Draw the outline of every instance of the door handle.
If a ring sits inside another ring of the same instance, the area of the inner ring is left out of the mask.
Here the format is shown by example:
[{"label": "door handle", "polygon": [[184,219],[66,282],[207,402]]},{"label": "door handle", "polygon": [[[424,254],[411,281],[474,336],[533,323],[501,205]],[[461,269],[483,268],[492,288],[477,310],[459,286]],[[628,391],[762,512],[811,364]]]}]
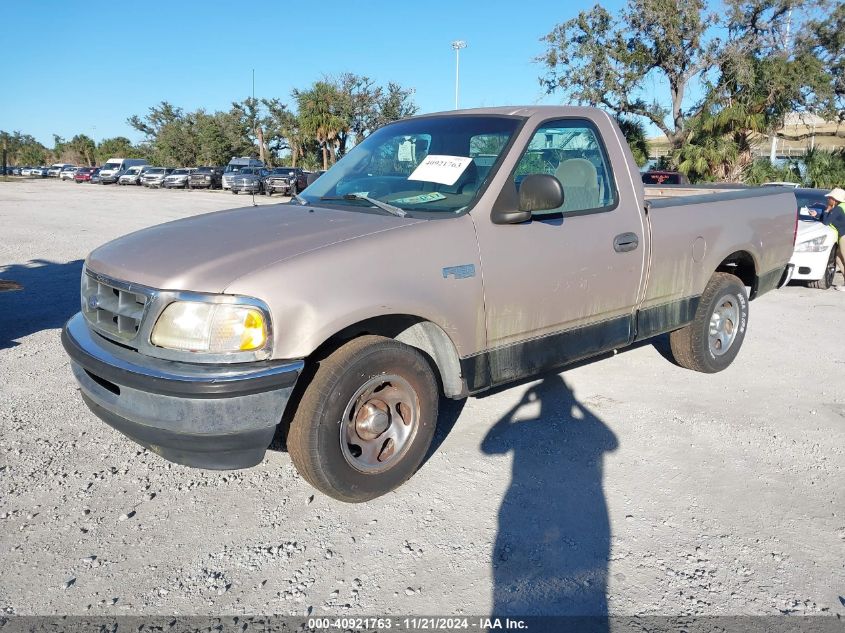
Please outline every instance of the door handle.
[{"label": "door handle", "polygon": [[617,235],[614,239],[613,244],[615,252],[628,252],[637,249],[639,244],[639,239],[636,233],[631,232],[628,232]]}]

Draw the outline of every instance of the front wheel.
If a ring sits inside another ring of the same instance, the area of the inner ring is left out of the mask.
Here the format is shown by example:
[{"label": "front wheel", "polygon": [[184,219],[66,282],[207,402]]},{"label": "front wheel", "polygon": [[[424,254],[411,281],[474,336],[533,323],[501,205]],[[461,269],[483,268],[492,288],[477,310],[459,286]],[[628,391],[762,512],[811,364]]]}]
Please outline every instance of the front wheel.
[{"label": "front wheel", "polygon": [[748,301],[744,285],[735,275],[717,272],[712,276],[701,297],[693,321],[683,328],[670,333],[670,346],[675,361],[684,368],[706,373],[715,373],[726,369],[736,357],[743,342],[748,322]]},{"label": "front wheel", "polygon": [[364,502],[380,496],[398,487],[416,472],[430,445],[436,427],[439,399],[436,379],[428,362],[418,350],[391,339],[375,336],[363,336],[347,343],[320,363],[304,393],[291,422],[287,440],[288,453],[301,476],[317,489],[336,499],[347,502]]},{"label": "front wheel", "polygon": [[836,264],[837,248],[835,244],[831,249],[830,256],[826,265],[824,273],[821,279],[809,282],[808,286],[812,288],[826,290],[830,288],[833,284],[836,271]]}]

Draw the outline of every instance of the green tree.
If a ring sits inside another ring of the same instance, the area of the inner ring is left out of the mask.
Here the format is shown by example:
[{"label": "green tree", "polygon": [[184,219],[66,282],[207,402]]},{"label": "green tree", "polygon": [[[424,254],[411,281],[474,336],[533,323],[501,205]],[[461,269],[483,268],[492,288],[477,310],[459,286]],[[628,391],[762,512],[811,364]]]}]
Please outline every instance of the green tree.
[{"label": "green tree", "polygon": [[[716,43],[708,42],[707,33],[717,19],[706,12],[705,0],[678,2],[674,0],[629,0],[628,6],[616,17],[599,4],[556,27],[541,40],[546,46],[546,52],[536,59],[547,69],[540,81],[549,93],[560,91],[566,99],[577,103],[604,107],[616,116],[642,117],[661,130],[674,148],[681,147],[689,136],[688,120],[700,112],[701,106],[696,103],[690,104],[687,94],[691,81],[702,78],[711,67]],[[666,85],[667,92],[662,99],[654,96],[652,85]]]},{"label": "green tree", "polygon": [[0,148],[6,149],[7,153],[7,160],[9,164],[20,165],[39,165],[46,164],[50,157],[50,151],[30,135],[22,133],[18,131],[10,132],[0,131]]},{"label": "green tree", "polygon": [[242,131],[245,137],[249,139],[253,148],[250,153],[257,156],[261,160],[267,162],[268,156],[267,146],[264,137],[264,121],[260,110],[261,102],[258,100],[250,97],[240,102],[233,102],[231,111],[233,115],[239,118]]},{"label": "green tree", "polygon": [[24,143],[18,150],[16,156],[16,163],[24,165],[30,165],[37,166],[46,164],[48,162],[49,152],[44,146],[37,142],[33,143]]},{"label": "green tree", "polygon": [[415,115],[418,111],[418,107],[413,100],[413,96],[416,91],[412,88],[404,88],[400,85],[394,82],[388,82],[387,88],[378,104],[378,114],[373,127],[370,131],[391,122]]},{"label": "green tree", "polygon": [[52,152],[51,151],[53,161],[62,161],[66,159],[66,155],[68,152],[67,143],[64,138],[57,134],[53,134],[54,144]]},{"label": "green tree", "polygon": [[[796,43],[796,49],[800,54],[812,56],[818,59],[829,80],[829,84],[826,90],[821,90],[816,96],[819,102],[816,110],[818,114],[827,120],[845,122],[845,5],[841,2],[823,2],[820,10],[816,12],[799,33]],[[830,133],[839,137],[845,137],[845,130],[838,129]]]},{"label": "green tree", "polygon": [[830,83],[819,58],[805,50],[792,51],[789,40],[791,31],[805,23],[809,5],[795,0],[726,0],[727,13],[724,22],[728,33],[715,57],[716,64],[712,81],[708,85],[701,113],[691,127],[691,134],[684,146],[675,150],[674,156],[679,169],[693,180],[739,181],[742,177],[759,173],[759,167],[752,171],[754,145],[780,129],[789,113],[818,108],[818,96],[829,91]]},{"label": "green tree", "polygon": [[[752,164],[752,145],[764,135],[771,135],[782,126],[786,116],[792,112],[831,113],[836,99],[841,107],[843,54],[845,9],[841,3],[832,9],[826,27],[819,18],[819,6],[830,0],[725,0],[718,6],[722,15],[711,14],[705,0],[683,3],[666,0],[631,0],[617,18],[599,5],[558,26],[544,38],[546,53],[538,59],[547,69],[541,80],[549,92],[560,91],[575,102],[603,107],[613,113],[647,121],[659,128],[670,142],[674,164],[697,179],[738,179]],[[704,89],[704,96],[691,103],[687,92],[694,81]]]},{"label": "green tree", "polygon": [[98,145],[96,151],[97,162],[101,164],[113,157],[130,158],[140,158],[145,157],[143,151],[139,148],[134,146],[130,140],[125,137],[120,136],[102,140]]},{"label": "green tree", "polygon": [[766,182],[787,182],[802,183],[802,178],[794,166],[789,164],[783,165],[775,165],[767,158],[763,158],[754,160],[745,171],[743,175],[743,183],[755,185],[760,185]]},{"label": "green tree", "polygon": [[322,154],[322,161],[323,169],[328,169],[330,156],[333,163],[336,159],[335,149],[338,143],[338,136],[349,133],[349,119],[344,116],[345,98],[335,85],[327,81],[317,81],[307,90],[293,90],[293,96],[297,103],[299,124],[304,132],[319,143]]},{"label": "green tree", "polygon": [[649,159],[649,148],[646,136],[645,128],[641,122],[635,119],[621,118],[617,118],[617,122],[634,156],[636,162],[639,167],[645,166]]},{"label": "green tree", "polygon": [[808,152],[802,158],[805,173],[804,180],[806,186],[829,189],[835,187],[841,187],[845,182],[845,150],[829,151],[815,149]]},{"label": "green tree", "polygon": [[74,158],[73,162],[80,165],[92,166],[96,165],[96,146],[94,140],[83,134],[77,134],[67,144],[67,148],[71,151]]},{"label": "green tree", "polygon": [[150,107],[148,113],[142,117],[138,115],[133,115],[127,119],[127,123],[135,129],[144,134],[149,141],[154,141],[164,126],[180,121],[184,119],[184,114],[181,108],[176,107],[166,101],[162,101],[158,105]]}]

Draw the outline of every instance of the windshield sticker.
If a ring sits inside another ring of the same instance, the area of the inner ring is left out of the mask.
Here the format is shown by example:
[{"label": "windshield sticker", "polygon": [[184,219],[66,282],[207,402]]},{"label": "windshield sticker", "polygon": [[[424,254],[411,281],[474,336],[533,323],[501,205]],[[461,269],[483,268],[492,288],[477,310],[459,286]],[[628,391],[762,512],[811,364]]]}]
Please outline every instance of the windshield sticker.
[{"label": "windshield sticker", "polygon": [[415,144],[409,139],[401,143],[398,148],[398,153],[397,160],[400,162],[416,162]]},{"label": "windshield sticker", "polygon": [[369,191],[362,191],[358,192],[351,192],[344,195],[363,197],[368,197],[369,195]]},{"label": "windshield sticker", "polygon": [[416,204],[421,204],[446,199],[446,196],[438,192],[431,192],[433,193],[422,194],[414,196],[396,199],[390,202],[394,204],[407,204],[411,205]]},{"label": "windshield sticker", "polygon": [[428,155],[420,164],[408,178],[408,180],[431,182],[449,186],[454,185],[473,160],[469,157],[464,157],[441,155]]}]

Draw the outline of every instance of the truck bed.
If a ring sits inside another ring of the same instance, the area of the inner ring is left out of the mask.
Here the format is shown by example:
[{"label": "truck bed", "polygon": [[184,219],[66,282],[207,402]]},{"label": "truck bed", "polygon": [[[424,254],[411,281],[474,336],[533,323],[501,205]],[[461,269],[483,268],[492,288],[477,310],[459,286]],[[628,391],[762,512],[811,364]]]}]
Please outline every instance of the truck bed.
[{"label": "truck bed", "polygon": [[673,198],[711,195],[721,193],[726,193],[751,190],[755,192],[759,192],[761,188],[752,188],[746,185],[741,184],[719,183],[721,184],[709,185],[644,185],[645,195],[646,200],[650,200],[666,198]]}]

